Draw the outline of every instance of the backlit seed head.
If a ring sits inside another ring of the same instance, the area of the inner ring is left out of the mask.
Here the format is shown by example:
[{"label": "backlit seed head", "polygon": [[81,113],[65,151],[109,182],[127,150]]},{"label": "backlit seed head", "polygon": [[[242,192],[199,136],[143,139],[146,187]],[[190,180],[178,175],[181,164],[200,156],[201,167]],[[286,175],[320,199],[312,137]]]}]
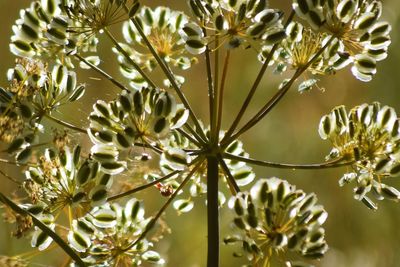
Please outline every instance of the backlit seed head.
[{"label": "backlit seed head", "polygon": [[400,172],[399,150],[400,146],[399,136],[400,130],[397,115],[393,108],[386,106],[382,106],[378,103],[369,104],[364,104],[356,107],[347,112],[344,106],[340,106],[333,109],[331,113],[323,117],[320,122],[319,131],[321,138],[331,141],[333,145],[333,149],[327,158],[331,160],[338,159],[353,161],[351,172],[345,174],[340,180],[340,185],[355,182],[357,187],[354,190],[355,198],[366,203],[368,207],[376,206],[366,195],[370,192],[378,200],[385,198],[396,200],[400,199],[400,194],[397,190],[382,183],[383,178],[397,176]]},{"label": "backlit seed head", "polygon": [[324,236],[324,230],[322,227],[327,217],[327,213],[322,206],[317,204],[317,199],[315,194],[307,194],[285,181],[277,178],[271,178],[267,179],[259,179],[249,192],[240,193],[229,201],[229,207],[234,210],[235,214],[234,225],[238,228],[241,233],[240,237],[234,239],[230,238],[230,243],[240,242],[244,251],[253,262],[263,262],[264,257],[269,257],[271,251],[278,254],[287,251],[293,251],[305,257],[318,258],[322,257],[328,249]]}]

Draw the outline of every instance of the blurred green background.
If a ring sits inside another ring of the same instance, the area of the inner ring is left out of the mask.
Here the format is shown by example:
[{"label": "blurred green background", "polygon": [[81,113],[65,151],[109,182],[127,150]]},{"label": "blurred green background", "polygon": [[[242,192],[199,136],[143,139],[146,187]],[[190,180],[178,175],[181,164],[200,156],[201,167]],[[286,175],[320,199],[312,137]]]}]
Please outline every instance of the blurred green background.
[{"label": "blurred green background", "polygon": [[[389,51],[389,58],[378,64],[378,72],[371,83],[362,83],[353,78],[348,68],[320,81],[318,89],[302,94],[293,89],[263,122],[241,137],[247,151],[255,158],[279,162],[298,163],[322,162],[330,149],[330,145],[320,139],[317,130],[320,117],[337,105],[344,104],[349,108],[355,105],[377,101],[395,108],[400,112],[400,68],[400,25],[399,21],[400,4],[399,0],[385,0],[383,18],[392,24],[392,44]],[[345,171],[341,169],[314,171],[297,170],[297,171],[260,168],[255,167],[257,177],[268,177],[275,176],[286,179],[293,184],[307,192],[315,192],[329,214],[328,220],[325,225],[327,239],[330,249],[323,260],[316,265],[326,267],[344,266],[355,267],[391,267],[400,266],[400,204],[388,201],[380,202],[378,211],[372,212],[360,203],[354,200],[351,186],[340,188],[337,181]],[[169,267],[190,267],[205,266],[206,256],[206,217],[204,199],[198,199],[193,212],[178,216],[171,208],[167,213],[167,219],[173,233],[158,244],[157,248],[167,259]],[[260,67],[255,54],[250,49],[245,51],[237,50],[233,53],[226,90],[223,127],[228,127],[249,89]],[[119,91],[106,81],[98,80],[98,75],[90,71],[80,71],[80,81],[87,83],[87,93],[82,101],[57,115],[69,122],[87,126],[87,117],[91,110],[92,104],[98,99],[112,100]],[[23,0],[0,0],[0,59],[0,86],[6,86],[6,70],[14,65],[14,58],[8,50],[8,44],[11,33],[11,26],[18,17],[19,9],[28,7],[31,1]],[[207,95],[205,71],[203,61],[187,72],[184,90],[197,113],[207,122]],[[17,240],[10,236],[11,225],[0,224],[0,255],[13,255],[29,250],[29,240]],[[283,77],[275,76],[268,72],[261,85],[246,118],[257,111],[274,93],[277,85]],[[101,66],[116,77],[120,77],[114,54],[110,52],[110,44],[105,38],[100,47],[103,61]],[[137,196],[145,199],[147,214],[152,214],[164,201],[153,188],[147,194]],[[60,266],[64,260],[62,252],[54,250],[52,256],[36,257],[33,262],[45,264],[37,266]],[[164,5],[187,11],[186,0],[144,0],[143,3],[151,6]],[[232,257],[233,248],[222,245],[221,267],[241,266],[242,262]],[[286,0],[270,0],[270,6],[288,10],[291,2]],[[224,233],[230,231],[229,214],[223,209],[221,226]],[[0,191],[11,192],[16,188],[1,179]],[[399,187],[399,178],[393,178],[389,183]],[[116,26],[112,29],[120,38],[120,27]],[[12,168],[1,165],[2,170],[12,173]]]}]

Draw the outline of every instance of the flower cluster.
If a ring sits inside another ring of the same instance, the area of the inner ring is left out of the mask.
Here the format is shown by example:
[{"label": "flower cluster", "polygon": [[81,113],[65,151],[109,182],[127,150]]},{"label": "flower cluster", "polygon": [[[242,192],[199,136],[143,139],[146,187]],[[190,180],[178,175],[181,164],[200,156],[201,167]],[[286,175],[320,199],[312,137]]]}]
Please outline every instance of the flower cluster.
[{"label": "flower cluster", "polygon": [[[189,2],[193,13],[197,16],[207,29],[210,28],[213,32],[212,34],[219,37],[222,44],[226,44],[229,49],[236,48],[240,46],[247,47],[251,46],[257,49],[264,44],[273,44],[282,40],[285,36],[285,32],[281,22],[282,13],[278,10],[274,9],[269,9],[265,0],[246,0],[236,1],[220,0],[222,1],[191,0]],[[197,40],[202,40],[202,32],[196,24],[188,24],[186,28],[187,39],[186,43],[189,48],[200,48],[202,43],[210,43],[210,41],[200,42]]]},{"label": "flower cluster", "polygon": [[[91,207],[101,205],[105,203],[107,199],[108,191],[112,184],[112,179],[111,175],[101,172],[98,164],[92,160],[83,158],[80,154],[81,148],[78,146],[72,151],[67,147],[57,153],[49,149],[47,149],[42,157],[40,157],[37,167],[30,167],[26,172],[26,179],[22,185],[30,199],[30,203],[21,205],[33,214],[40,220],[54,230],[56,219],[63,210],[67,208],[75,214],[82,212],[87,212]],[[35,229],[32,239],[32,246],[44,250],[51,244],[52,240],[48,235],[37,228]]]},{"label": "flower cluster", "polygon": [[85,255],[84,260],[89,266],[141,266],[145,263],[156,264],[163,264],[164,261],[157,252],[150,250],[153,244],[146,239],[137,240],[150,223],[150,218],[144,218],[145,210],[144,212],[143,203],[135,199],[130,199],[123,208],[117,204],[108,204],[95,208],[86,215],[72,222],[72,228],[68,234],[68,241],[72,248]]},{"label": "flower cluster", "polygon": [[349,64],[353,64],[352,71],[353,75],[358,79],[364,81],[370,81],[376,72],[376,62],[385,59],[387,55],[387,48],[391,42],[389,34],[391,30],[391,26],[386,22],[379,21],[382,11],[382,2],[375,0],[369,0],[363,1],[353,0],[321,1],[294,0],[293,7],[298,16],[307,20],[313,28],[318,29],[320,28],[336,38],[325,52],[325,54],[330,60],[330,65],[335,69],[341,69]]},{"label": "flower cluster", "polygon": [[92,149],[93,157],[101,162],[102,168],[115,169],[115,173],[123,170],[113,166],[116,164],[121,167],[117,160],[120,152],[129,150],[138,142],[150,147],[157,143],[160,140],[168,138],[171,130],[181,127],[186,121],[188,117],[188,112],[184,109],[182,105],[177,105],[174,97],[166,91],[159,89],[141,88],[143,89],[130,92],[123,91],[116,100],[107,103],[103,101],[98,101],[94,106],[94,110],[90,116],[90,128],[88,132],[91,139],[95,145]]},{"label": "flower cluster", "polygon": [[55,65],[51,71],[48,70],[46,65],[39,61],[31,59],[18,59],[15,68],[8,70],[8,77],[10,84],[7,89],[0,88],[0,110],[2,111],[0,123],[6,126],[0,133],[3,141],[11,142],[7,150],[11,154],[16,154],[17,161],[26,161],[31,153],[31,144],[37,142],[37,137],[38,131],[44,127],[40,124],[45,116],[49,115],[62,105],[75,101],[82,97],[85,91],[84,85],[78,85],[75,71],[70,71],[63,65]]},{"label": "flower cluster", "polygon": [[380,103],[374,103],[370,105],[364,104],[356,107],[352,109],[347,113],[344,106],[340,106],[333,109],[331,113],[323,117],[320,122],[319,131],[321,138],[330,140],[334,147],[327,158],[331,160],[345,160],[352,161],[352,171],[344,175],[339,182],[341,186],[347,183],[355,182],[357,185],[354,190],[355,198],[361,201],[371,208],[376,209],[376,204],[366,195],[371,192],[377,200],[381,200],[385,198],[398,201],[400,198],[400,191],[381,182],[383,178],[397,176],[400,174],[400,162],[399,158],[400,138],[400,130],[399,121],[393,108],[386,106],[381,107]]},{"label": "flower cluster", "polygon": [[[166,7],[158,7],[154,9],[143,6],[135,17],[135,19],[140,26],[142,30],[146,35],[148,40],[158,54],[169,66],[173,66],[183,70],[190,68],[192,64],[196,59],[187,52],[185,48],[185,40],[183,39],[182,32],[185,28],[185,25],[191,20],[184,13],[172,10]],[[122,31],[126,42],[120,44],[124,51],[129,54],[132,60],[142,68],[151,71],[158,65],[153,56],[148,52],[146,44],[132,21],[124,22]],[[132,87],[139,89],[144,86],[149,86],[143,78],[118,50],[114,48],[114,50],[118,55],[121,73],[131,81],[130,83]],[[175,75],[178,80],[183,83],[185,79],[181,76]],[[167,79],[163,83],[168,84]]]},{"label": "flower cluster", "polygon": [[33,202],[45,203],[51,213],[61,210],[67,206],[72,206],[77,207],[81,205],[88,205],[95,206],[103,204],[107,198],[107,192],[112,184],[112,180],[111,175],[101,172],[98,163],[89,159],[82,158],[80,154],[81,149],[78,145],[72,152],[67,146],[61,151],[57,153],[48,149],[40,159],[38,167],[30,167],[26,172],[26,179],[24,186],[32,197]]},{"label": "flower cluster", "polygon": [[20,18],[13,27],[14,34],[11,38],[10,49],[12,53],[20,57],[35,58],[40,58],[47,59],[51,61],[55,60],[59,63],[64,63],[71,67],[73,66],[71,60],[66,54],[78,48],[84,51],[94,51],[96,42],[92,39],[83,38],[78,36],[72,36],[67,30],[73,22],[71,22],[58,0],[51,0],[47,1],[34,1],[29,8],[20,11]]},{"label": "flower cluster", "polygon": [[265,262],[268,262],[271,250],[275,253],[280,253],[286,250],[290,250],[300,254],[305,257],[310,258],[319,258],[323,256],[328,248],[324,236],[324,230],[322,226],[327,217],[327,214],[321,205],[317,205],[317,199],[315,194],[307,194],[300,190],[296,190],[294,186],[283,180],[274,177],[267,179],[261,179],[251,188],[250,192],[240,193],[229,201],[229,207],[234,210],[237,216],[234,219],[234,224],[242,233],[242,235],[226,237],[224,241],[229,244],[240,242],[244,251],[253,263],[261,261],[265,256]]}]

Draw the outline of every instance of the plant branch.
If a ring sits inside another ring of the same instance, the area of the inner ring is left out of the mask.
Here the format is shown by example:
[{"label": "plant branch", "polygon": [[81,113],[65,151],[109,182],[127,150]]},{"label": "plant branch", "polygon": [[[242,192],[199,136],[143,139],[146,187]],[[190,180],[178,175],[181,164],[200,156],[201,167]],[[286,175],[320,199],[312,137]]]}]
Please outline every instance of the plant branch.
[{"label": "plant branch", "polygon": [[22,185],[22,183],[18,181],[14,178],[9,175],[1,170],[0,169],[0,174],[12,182],[20,186]]},{"label": "plant branch", "polygon": [[17,213],[22,215],[25,216],[29,216],[31,217],[34,224],[41,230],[54,240],[54,242],[58,244],[60,248],[70,256],[75,262],[78,266],[86,266],[86,265],[74,250],[58,235],[51,229],[29,212],[20,207],[10,199],[4,195],[5,194],[0,193],[0,201],[4,203],[4,204],[8,206]]},{"label": "plant branch", "polygon": [[[264,62],[246,98],[240,110],[231,126],[226,133],[221,143],[225,142],[233,133],[240,122],[248,107],[266,71],[273,57],[274,53],[278,47],[280,43],[277,43],[273,45],[273,46],[267,57]],[[293,19],[295,13],[293,10],[286,21],[285,28],[286,28]]]},{"label": "plant branch", "polygon": [[67,122],[61,120],[54,117],[49,114],[45,114],[45,117],[60,125],[73,130],[82,133],[87,134],[87,132],[86,130],[74,125]]},{"label": "plant branch", "polygon": [[228,167],[222,156],[221,156],[219,157],[218,158],[219,162],[227,178],[227,181],[232,195],[235,195],[241,191],[239,187],[236,182],[236,181]]},{"label": "plant branch", "polygon": [[114,201],[116,200],[127,196],[143,190],[153,186],[159,183],[169,179],[176,175],[180,173],[182,171],[174,171],[154,181],[146,184],[127,191],[113,196],[108,198],[107,201]]},{"label": "plant branch", "polygon": [[[206,69],[207,74],[208,90],[209,106],[210,126],[212,127],[214,120],[214,102],[216,101],[214,91],[215,91],[213,78],[212,75],[212,69],[211,65],[210,52],[211,52],[208,44],[206,46],[206,50],[204,54],[205,55]],[[205,28],[203,26],[203,33],[206,39],[207,35],[207,32]]]},{"label": "plant branch", "polygon": [[135,69],[146,81],[151,87],[155,88],[157,87],[153,81],[151,79],[141,68],[136,62],[134,62],[127,52],[121,47],[119,43],[112,34],[107,28],[104,28],[104,31],[106,34],[110,39],[112,41],[116,48]]},{"label": "plant branch", "polygon": [[201,165],[203,160],[200,160],[200,161],[190,172],[179,186],[169,198],[166,202],[157,213],[151,220],[147,225],[143,232],[141,234],[134,242],[130,244],[127,248],[123,249],[123,251],[127,251],[133,247],[147,235],[148,233],[154,226],[157,221],[172,202],[191,178],[200,166]]},{"label": "plant branch", "polygon": [[201,147],[201,144],[194,138],[183,130],[182,129],[178,129],[176,130],[190,141],[196,145],[196,146]]},{"label": "plant branch", "polygon": [[92,69],[110,81],[115,85],[122,90],[126,90],[129,91],[129,89],[123,85],[123,84],[116,80],[110,75],[103,70],[88,61],[84,58],[78,54],[73,55],[80,60],[80,61],[85,63],[87,65]]},{"label": "plant branch", "polygon": [[219,64],[220,60],[219,58],[220,56],[218,46],[219,48],[219,37],[217,34],[215,37],[215,42],[214,69],[214,87],[213,91],[214,95],[213,110],[211,126],[211,137],[212,143],[218,143],[219,139],[217,129],[218,104],[220,96],[219,93],[218,89],[219,85]]},{"label": "plant branch", "polygon": [[336,160],[313,164],[296,164],[278,163],[247,158],[235,155],[228,153],[224,153],[223,156],[225,158],[237,161],[245,162],[254,165],[274,168],[287,169],[293,169],[291,170],[300,169],[320,169],[337,168],[341,167],[348,166],[355,163],[354,161],[343,161],[343,159],[338,159]]},{"label": "plant branch", "polygon": [[308,69],[308,68],[324,51],[336,37],[332,36],[321,49],[309,60],[307,64],[296,70],[296,71],[290,80],[280,89],[278,91],[260,110],[256,115],[252,118],[237,132],[225,140],[222,144],[222,146],[226,146],[233,140],[234,140],[242,134],[250,129],[265,117],[286,94],[293,84],[302,73]]},{"label": "plant branch", "polygon": [[223,99],[225,86],[227,75],[230,57],[230,50],[227,50],[226,56],[225,58],[224,65],[219,92],[219,96],[218,101],[219,99],[218,110],[218,116],[216,130],[216,138],[218,141],[219,137],[219,132],[221,128],[222,119],[223,107]]},{"label": "plant branch", "polygon": [[16,161],[12,161],[5,159],[1,159],[0,157],[0,163],[8,164],[12,165],[23,166],[32,167],[36,167],[37,165],[33,163],[21,163]]}]

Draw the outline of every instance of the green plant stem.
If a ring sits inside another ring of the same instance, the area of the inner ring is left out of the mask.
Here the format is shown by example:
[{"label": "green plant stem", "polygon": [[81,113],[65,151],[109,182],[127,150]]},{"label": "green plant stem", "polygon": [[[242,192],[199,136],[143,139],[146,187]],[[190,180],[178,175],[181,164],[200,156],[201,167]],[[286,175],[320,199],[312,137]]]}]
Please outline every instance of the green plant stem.
[{"label": "green plant stem", "polygon": [[234,195],[235,195],[241,191],[238,185],[237,184],[235,179],[230,171],[228,166],[221,155],[218,158],[220,164],[224,173],[225,173],[230,190],[233,196]]},{"label": "green plant stem", "polygon": [[146,148],[148,148],[152,150],[158,154],[162,154],[163,152],[162,148],[158,147],[159,146],[154,146],[150,144],[145,143],[135,142],[134,145],[135,146]]},{"label": "green plant stem", "polygon": [[8,164],[12,165],[23,166],[32,167],[36,167],[37,165],[33,163],[21,163],[16,161],[12,161],[5,159],[1,159],[0,157],[0,163]]},{"label": "green plant stem", "polygon": [[69,123],[56,118],[48,114],[46,114],[45,117],[49,119],[58,124],[75,131],[82,133],[87,134],[87,132],[86,130],[74,125]]},{"label": "green plant stem", "polygon": [[[206,136],[201,127],[198,119],[188,101],[176,81],[174,76],[165,61],[160,57],[155,49],[148,39],[146,35],[143,31],[140,25],[134,17],[131,17],[130,20],[132,22],[148,48],[159,65],[170,82],[175,91],[185,107],[189,112],[191,118],[196,127],[195,127],[200,136],[204,139],[207,140]],[[124,7],[125,11],[129,14],[129,9],[125,4]]]},{"label": "green plant stem", "polygon": [[152,182],[146,184],[127,191],[113,196],[108,198],[107,201],[114,201],[116,200],[127,196],[143,190],[153,186],[157,184],[167,180],[173,177],[181,172],[182,171],[173,171],[167,175]]},{"label": "green plant stem", "polygon": [[221,128],[222,120],[223,106],[224,92],[227,75],[230,57],[230,50],[227,50],[225,58],[223,71],[221,79],[221,83],[219,91],[218,102],[219,100],[218,107],[218,114],[216,130],[216,139],[219,140],[219,132]]},{"label": "green plant stem", "polygon": [[245,162],[250,164],[255,165],[274,168],[286,169],[290,169],[294,170],[299,169],[320,169],[337,168],[351,165],[355,163],[354,161],[343,161],[343,159],[338,159],[336,160],[313,164],[297,164],[279,163],[259,160],[238,156],[228,153],[224,153],[223,156],[225,158],[237,161]]},{"label": "green plant stem", "polygon": [[[240,110],[231,126],[226,133],[222,141],[221,140],[222,143],[226,141],[233,133],[240,122],[248,107],[263,77],[273,57],[274,53],[278,47],[279,43],[275,44],[274,44],[272,48],[264,62],[251,88]],[[285,28],[286,28],[293,19],[295,13],[293,10],[286,21]]]},{"label": "green plant stem", "polygon": [[106,34],[110,39],[112,41],[116,48],[135,69],[146,81],[152,88],[156,88],[157,87],[153,81],[151,79],[141,68],[136,62],[134,62],[127,52],[121,47],[119,43],[109,30],[106,28],[104,28],[104,31]]},{"label": "green plant stem", "polygon": [[145,229],[139,237],[126,248],[121,251],[127,251],[133,247],[144,238],[148,233],[154,226],[157,221],[168,207],[183,188],[188,182],[201,165],[203,161],[202,159],[199,159],[200,162],[194,167],[179,186],[169,198],[166,202],[157,213],[151,220],[147,225]]},{"label": "green plant stem", "polygon": [[22,183],[18,181],[14,178],[9,175],[1,170],[0,169],[0,174],[12,182],[20,186],[22,185]]},{"label": "green plant stem", "polygon": [[196,145],[196,146],[201,147],[201,144],[194,138],[183,130],[182,129],[178,129],[176,130],[190,141]]},{"label": "green plant stem", "polygon": [[74,250],[58,235],[51,229],[29,212],[20,207],[10,199],[4,195],[5,194],[0,193],[0,201],[11,208],[12,210],[21,215],[25,216],[29,216],[31,217],[34,224],[41,230],[54,240],[54,242],[58,244],[60,248],[70,256],[75,262],[78,266],[82,266],[82,267],[86,266],[86,265]]},{"label": "green plant stem", "polygon": [[92,69],[104,77],[115,85],[122,90],[126,90],[129,91],[129,89],[120,82],[116,80],[110,75],[103,70],[91,63],[84,58],[78,54],[73,55],[80,60],[82,62],[83,62],[87,65]]},{"label": "green plant stem", "polygon": [[[207,79],[208,88],[209,108],[209,117],[211,129],[213,126],[214,116],[214,108],[215,96],[214,92],[215,90],[214,85],[214,81],[212,76],[212,72],[210,54],[210,48],[208,44],[206,46],[206,50],[204,54],[205,56],[206,67]],[[205,28],[203,26],[203,32],[205,39],[207,36],[207,32]]]},{"label": "green plant stem", "polygon": [[202,138],[188,123],[185,123],[184,126],[193,136],[194,137],[195,137],[197,141],[198,139],[198,143],[203,144],[201,145],[206,146],[207,142],[207,140]]},{"label": "green plant stem", "polygon": [[287,93],[293,84],[302,73],[306,71],[311,64],[320,56],[336,37],[332,36],[320,50],[309,60],[307,64],[306,64],[300,68],[298,68],[290,80],[280,89],[278,91],[260,110],[257,114],[250,119],[245,125],[234,134],[226,139],[221,146],[224,147],[237,138],[242,134],[250,129],[263,119]]},{"label": "green plant stem", "polygon": [[220,55],[218,47],[219,47],[219,37],[217,34],[215,37],[215,46],[214,51],[215,49],[214,62],[214,87],[213,91],[214,95],[213,110],[212,117],[212,121],[210,125],[211,127],[211,137],[210,137],[213,144],[217,144],[219,140],[217,128],[218,104],[220,96],[221,97],[218,90],[219,84],[219,64],[220,60],[219,59]]}]

